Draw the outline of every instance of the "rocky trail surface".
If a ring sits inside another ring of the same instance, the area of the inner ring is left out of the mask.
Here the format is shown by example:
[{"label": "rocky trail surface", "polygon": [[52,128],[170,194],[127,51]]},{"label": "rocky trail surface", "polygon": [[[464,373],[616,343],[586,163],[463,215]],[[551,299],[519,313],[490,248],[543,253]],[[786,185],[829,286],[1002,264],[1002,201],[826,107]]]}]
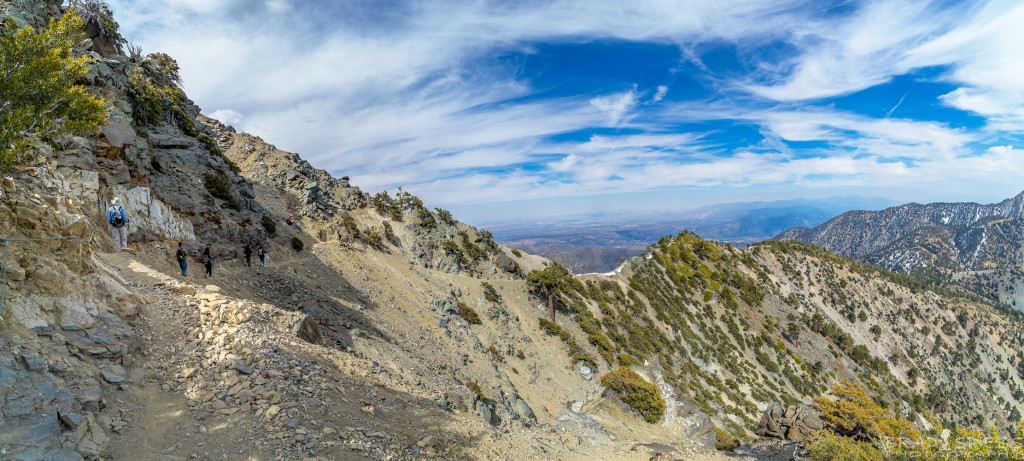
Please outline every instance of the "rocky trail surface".
[{"label": "rocky trail surface", "polygon": [[[322,341],[329,346],[314,345],[291,333],[304,314],[249,300],[268,298],[289,303],[293,299],[282,289],[301,268],[310,280],[337,274],[309,274],[310,263],[298,257],[275,259],[270,267],[246,267],[240,259],[215,265],[214,279],[205,279],[196,264],[183,279],[160,250],[146,250],[99,255],[143,301],[132,327],[145,333],[139,356],[124,376],[110,376],[114,388],[108,405],[118,408],[116,416],[100,415],[100,423],[110,429],[106,455],[111,459],[172,460],[211,459],[581,459],[751,459],[726,456],[696,445],[620,442],[585,415],[567,410],[545,425],[513,432],[500,432],[474,418],[455,414],[441,407],[433,396],[408,391],[374,361],[363,357],[342,341]],[[356,289],[340,285],[340,293],[357,293]],[[342,322],[370,322],[366,319],[349,319]]]}]

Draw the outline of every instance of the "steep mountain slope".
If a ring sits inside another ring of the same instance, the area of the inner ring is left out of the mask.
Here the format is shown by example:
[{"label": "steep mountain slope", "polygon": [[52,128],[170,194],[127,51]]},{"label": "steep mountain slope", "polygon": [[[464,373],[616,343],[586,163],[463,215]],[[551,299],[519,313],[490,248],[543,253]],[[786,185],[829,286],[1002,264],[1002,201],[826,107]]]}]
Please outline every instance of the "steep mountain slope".
[{"label": "steep mountain slope", "polygon": [[[552,323],[541,294],[523,275],[557,266],[538,256],[517,254],[496,244],[489,232],[455,221],[445,210],[431,210],[411,194],[366,193],[287,152],[207,118],[185,99],[161,100],[158,120],[146,119],[144,86],[161,84],[154,57],[131,59],[89,41],[78,52],[98,54],[90,88],[110,98],[110,120],[100,135],[37,146],[38,163],[9,173],[0,182],[0,227],[4,238],[77,238],[8,242],[0,331],[0,459],[644,459],[725,459],[713,451],[717,427],[751,442],[759,414],[773,402],[807,403],[844,378],[865,384],[873,396],[912,418],[927,409],[958,425],[1006,427],[1024,400],[1020,322],[989,306],[928,291],[908,279],[801,244],[772,242],[740,250],[686,234],[663,238],[612,276],[564,274],[553,286],[558,314]],[[619,366],[629,367],[657,386],[665,416],[649,424],[603,385],[598,377]],[[132,223],[131,250],[114,254],[103,211],[114,196],[122,197]],[[243,244],[269,247],[269,264],[250,268],[238,255]],[[196,258],[204,246],[214,255],[213,278],[203,278]],[[61,13],[54,2],[19,2],[42,17]],[[189,274],[182,276],[173,257],[179,241],[189,250]]]}]

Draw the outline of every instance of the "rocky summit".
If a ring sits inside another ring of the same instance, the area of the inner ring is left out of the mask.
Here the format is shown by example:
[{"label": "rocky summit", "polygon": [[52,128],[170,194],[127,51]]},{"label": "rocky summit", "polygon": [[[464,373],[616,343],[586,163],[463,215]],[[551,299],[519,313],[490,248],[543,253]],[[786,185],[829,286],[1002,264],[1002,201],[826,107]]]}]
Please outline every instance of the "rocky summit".
[{"label": "rocky summit", "polygon": [[[577,276],[549,260],[498,245],[489,231],[470,226],[408,193],[367,192],[259,139],[203,115],[183,94],[162,100],[151,95],[177,95],[166,55],[126,56],[107,29],[87,22],[74,53],[90,58],[83,86],[106,100],[108,114],[99,132],[30,143],[34,161],[8,169],[0,182],[0,237],[7,239],[0,329],[0,460],[196,459],[468,459],[491,460],[610,459],[794,459],[822,453],[822,443],[852,435],[830,402],[841,398],[872,416],[918,428],[902,434],[935,437],[956,428],[986,429],[1005,437],[1013,432],[1024,398],[1021,320],[997,305],[798,242],[764,241],[741,250],[685,232],[662,238],[609,274]],[[0,2],[0,17],[40,28],[66,12],[56,1]],[[983,216],[1017,219],[1018,200],[986,208],[963,205],[948,222],[974,226]],[[105,212],[116,197],[130,220],[128,249],[116,252]],[[878,442],[883,434],[864,432],[854,443]],[[987,434],[957,431],[962,436],[973,442]],[[180,241],[186,269],[176,260]],[[202,256],[209,249],[209,276]]]}]

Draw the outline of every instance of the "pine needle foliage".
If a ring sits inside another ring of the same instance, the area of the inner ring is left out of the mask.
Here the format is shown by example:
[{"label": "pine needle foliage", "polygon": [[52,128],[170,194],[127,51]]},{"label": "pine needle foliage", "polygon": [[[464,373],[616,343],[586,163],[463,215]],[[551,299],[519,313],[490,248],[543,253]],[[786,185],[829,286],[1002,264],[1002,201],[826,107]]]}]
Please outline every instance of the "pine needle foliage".
[{"label": "pine needle foliage", "polygon": [[32,160],[33,153],[29,146],[35,141],[53,142],[59,135],[67,133],[92,134],[106,121],[105,101],[88,93],[84,86],[75,84],[88,72],[89,57],[74,57],[73,48],[83,24],[81,16],[72,11],[58,19],[52,19],[46,28],[39,30],[29,27],[19,29],[17,23],[10,19],[0,28],[0,175],[12,167],[26,164]]},{"label": "pine needle foliage", "polygon": [[655,385],[645,380],[638,374],[629,368],[622,367],[617,370],[612,371],[601,377],[601,383],[610,390],[615,392],[620,400],[639,413],[649,423],[653,424],[660,421],[665,411],[665,402]]}]

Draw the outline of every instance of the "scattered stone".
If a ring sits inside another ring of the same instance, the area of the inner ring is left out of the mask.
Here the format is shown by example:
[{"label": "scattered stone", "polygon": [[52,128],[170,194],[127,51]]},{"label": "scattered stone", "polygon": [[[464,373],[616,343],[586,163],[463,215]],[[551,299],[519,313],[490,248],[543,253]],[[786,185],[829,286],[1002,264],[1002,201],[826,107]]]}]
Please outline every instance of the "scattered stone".
[{"label": "scattered stone", "polygon": [[27,369],[31,371],[42,371],[47,369],[47,365],[45,361],[42,357],[36,356],[19,355],[19,357]]},{"label": "scattered stone", "polygon": [[60,421],[66,426],[72,430],[76,430],[80,425],[82,421],[81,416],[76,413],[70,413],[66,414],[60,414]]},{"label": "scattered stone", "polygon": [[246,375],[250,375],[254,372],[248,367],[247,367],[243,361],[239,359],[233,361],[232,368],[241,373]]},{"label": "scattered stone", "polygon": [[110,367],[101,371],[101,373],[105,381],[114,384],[118,384],[126,381],[126,372],[122,366],[116,365],[111,365]]},{"label": "scattered stone", "polygon": [[705,447],[711,449],[715,449],[717,437],[714,431],[715,425],[707,414],[698,410],[695,405],[689,402],[682,402],[677,410],[677,419],[679,423],[683,428],[683,432],[687,439],[692,440]]}]

